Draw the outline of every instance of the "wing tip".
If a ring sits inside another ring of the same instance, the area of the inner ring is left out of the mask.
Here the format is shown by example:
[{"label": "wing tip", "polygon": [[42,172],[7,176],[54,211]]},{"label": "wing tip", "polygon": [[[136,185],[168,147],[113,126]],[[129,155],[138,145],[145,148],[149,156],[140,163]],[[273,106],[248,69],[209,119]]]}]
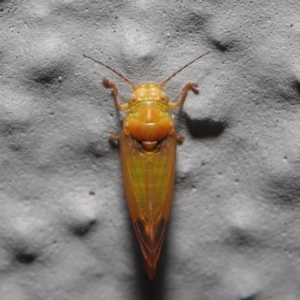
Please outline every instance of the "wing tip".
[{"label": "wing tip", "polygon": [[147,223],[137,222],[135,228],[141,250],[144,260],[147,272],[150,280],[153,280],[155,276],[162,247],[166,230],[167,223],[163,218],[159,222],[154,225],[150,225]]},{"label": "wing tip", "polygon": [[157,264],[153,265],[148,264],[145,260],[146,265],[146,269],[147,269],[148,276],[151,281],[154,280],[156,273],[157,268]]}]

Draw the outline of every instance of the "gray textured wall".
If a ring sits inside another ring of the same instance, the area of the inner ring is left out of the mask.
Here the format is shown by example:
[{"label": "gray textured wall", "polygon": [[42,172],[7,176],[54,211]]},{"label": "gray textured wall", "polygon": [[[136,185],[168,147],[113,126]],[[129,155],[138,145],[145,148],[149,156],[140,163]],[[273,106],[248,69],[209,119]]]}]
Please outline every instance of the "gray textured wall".
[{"label": "gray textured wall", "polygon": [[[0,139],[0,271],[0,300],[24,300],[141,299],[171,300],[193,299],[206,300],[263,299],[296,300],[300,298],[300,269],[299,258],[300,236],[300,109],[300,1],[211,1],[91,1],[1,0],[0,5]],[[179,132],[185,136],[185,143],[178,148],[176,187],[171,220],[156,279],[153,283],[148,281],[127,213],[123,189],[118,148],[110,147],[107,136],[120,130],[120,118],[110,93],[99,81],[105,76],[117,82],[124,101],[131,88],[108,70],[82,57],[83,52],[111,65],[137,83],[150,80],[160,82],[181,66],[207,50],[211,53],[175,77],[165,88],[174,101],[187,81],[199,82],[200,94],[189,93],[180,117],[176,118]]]}]

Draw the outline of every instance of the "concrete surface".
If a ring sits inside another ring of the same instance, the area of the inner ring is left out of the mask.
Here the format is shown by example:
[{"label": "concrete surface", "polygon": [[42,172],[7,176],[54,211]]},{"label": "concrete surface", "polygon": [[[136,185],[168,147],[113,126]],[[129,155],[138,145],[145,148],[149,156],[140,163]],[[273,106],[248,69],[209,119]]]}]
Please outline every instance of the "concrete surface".
[{"label": "concrete surface", "polygon": [[[143,299],[170,300],[194,299],[205,300],[257,300],[263,299],[300,300],[299,267],[300,230],[300,1],[214,1],[210,0],[196,1],[85,1],[1,0],[0,5],[0,83],[0,158],[1,162],[0,183],[0,300],[27,300],[44,299],[74,300]],[[121,116],[117,113],[111,93],[99,82],[104,76],[117,82],[124,102],[130,91],[129,86],[108,70],[82,57],[83,53],[105,62],[137,83],[150,80],[160,82],[180,67],[205,51],[211,51],[208,55],[176,76],[165,88],[174,101],[187,81],[199,82],[200,94],[189,93],[180,116],[176,117],[178,131],[185,136],[185,143],[178,148],[176,187],[171,220],[156,279],[149,283],[129,220],[124,197],[118,149],[109,145],[107,136],[119,132]]]}]

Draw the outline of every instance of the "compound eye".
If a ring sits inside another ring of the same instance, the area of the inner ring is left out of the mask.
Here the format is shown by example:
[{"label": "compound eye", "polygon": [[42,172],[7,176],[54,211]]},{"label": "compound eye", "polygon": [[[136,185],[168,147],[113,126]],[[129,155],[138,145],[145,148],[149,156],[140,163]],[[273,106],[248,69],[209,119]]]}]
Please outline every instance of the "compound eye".
[{"label": "compound eye", "polygon": [[131,104],[135,102],[136,100],[135,94],[131,94],[128,99],[128,103]]},{"label": "compound eye", "polygon": [[167,95],[168,94],[162,91],[161,96],[161,101],[168,103],[169,101],[169,96]]}]

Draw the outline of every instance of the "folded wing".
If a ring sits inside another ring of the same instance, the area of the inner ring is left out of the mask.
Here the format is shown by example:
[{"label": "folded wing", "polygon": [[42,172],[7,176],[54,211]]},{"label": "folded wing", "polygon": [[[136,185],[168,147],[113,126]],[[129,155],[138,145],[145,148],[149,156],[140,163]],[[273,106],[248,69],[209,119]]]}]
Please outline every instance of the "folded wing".
[{"label": "folded wing", "polygon": [[139,142],[122,132],[120,142],[125,191],[129,210],[134,229],[139,242],[149,276],[152,280],[154,278],[161,249],[164,239],[170,212],[173,194],[174,184],[176,141],[176,132],[170,135],[160,142],[154,151],[145,151]]}]

